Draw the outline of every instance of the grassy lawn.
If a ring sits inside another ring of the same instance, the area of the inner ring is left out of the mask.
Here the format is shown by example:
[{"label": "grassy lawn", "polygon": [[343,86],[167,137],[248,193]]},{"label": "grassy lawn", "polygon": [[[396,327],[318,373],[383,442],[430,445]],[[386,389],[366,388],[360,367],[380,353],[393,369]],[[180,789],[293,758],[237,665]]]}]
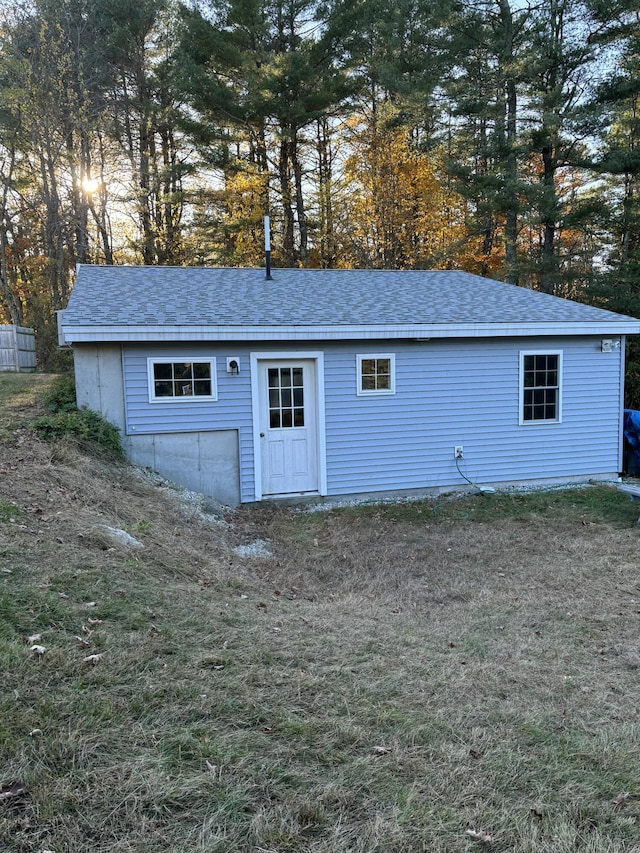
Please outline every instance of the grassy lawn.
[{"label": "grassy lawn", "polygon": [[51,381],[51,377],[43,374],[24,374],[4,373],[0,372],[0,440],[6,441],[10,439],[17,428],[29,422],[34,416],[34,409],[38,403],[39,393],[48,387]]},{"label": "grassy lawn", "polygon": [[[629,853],[640,850],[640,647],[639,506],[611,487],[523,494],[491,494],[307,513],[268,504],[237,509],[221,521],[202,512],[199,500],[156,484],[128,466],[64,441],[46,445],[25,427],[38,413],[37,394],[48,377],[0,377],[0,852],[126,853],[254,851],[259,852],[477,851]],[[144,547],[133,547],[112,532],[124,529]]]}]

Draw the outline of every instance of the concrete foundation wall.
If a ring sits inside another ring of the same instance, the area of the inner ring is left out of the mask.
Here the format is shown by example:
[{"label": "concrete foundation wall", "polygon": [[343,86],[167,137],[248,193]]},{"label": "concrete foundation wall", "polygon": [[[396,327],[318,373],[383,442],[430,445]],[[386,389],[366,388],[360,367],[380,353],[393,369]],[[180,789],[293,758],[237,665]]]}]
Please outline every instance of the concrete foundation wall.
[{"label": "concrete foundation wall", "polygon": [[204,430],[195,432],[175,432],[141,435],[126,435],[125,398],[122,365],[122,351],[120,345],[101,344],[97,346],[84,344],[74,346],[74,358],[78,407],[85,406],[101,414],[120,429],[125,453],[133,463],[153,470],[179,485],[211,497],[227,505],[234,505],[240,502],[238,433],[235,429]]},{"label": "concrete foundation wall", "polygon": [[99,413],[110,422],[117,426],[123,435],[125,428],[124,384],[122,370],[122,353],[120,344],[101,344],[97,346],[85,344],[74,346],[74,363],[77,401],[78,407],[84,406]]},{"label": "concrete foundation wall", "polygon": [[237,505],[240,501],[240,487],[238,434],[236,430],[208,431],[125,436],[124,442],[127,455],[134,464],[149,468],[185,488],[211,497],[227,505]]}]

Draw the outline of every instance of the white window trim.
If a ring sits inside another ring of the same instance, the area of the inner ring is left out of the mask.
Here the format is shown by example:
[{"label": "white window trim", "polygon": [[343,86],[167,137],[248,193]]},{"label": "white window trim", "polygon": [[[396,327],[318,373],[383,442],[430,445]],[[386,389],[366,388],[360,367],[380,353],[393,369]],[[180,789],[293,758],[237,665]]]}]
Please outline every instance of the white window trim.
[{"label": "white window trim", "polygon": [[[563,351],[554,349],[544,349],[542,350],[528,350],[520,351],[519,356],[519,410],[518,414],[520,426],[540,426],[557,424],[562,422],[563,378]],[[553,355],[558,357],[558,388],[557,417],[553,419],[524,420],[524,357],[532,355]]]},{"label": "white window trim", "polygon": [[[217,386],[216,357],[184,356],[178,354],[170,357],[147,357],[147,369],[149,402],[153,404],[181,404],[217,401],[218,397]],[[182,363],[180,362],[201,363],[209,363],[211,379],[211,395],[164,396],[156,397],[154,393],[154,364],[165,363]]]},{"label": "white window trim", "polygon": [[[374,396],[387,396],[396,394],[396,382],[395,353],[366,353],[356,355],[356,390],[357,396],[369,397]],[[390,389],[368,389],[366,390],[362,388],[362,361],[372,359],[389,359],[390,365]]]}]

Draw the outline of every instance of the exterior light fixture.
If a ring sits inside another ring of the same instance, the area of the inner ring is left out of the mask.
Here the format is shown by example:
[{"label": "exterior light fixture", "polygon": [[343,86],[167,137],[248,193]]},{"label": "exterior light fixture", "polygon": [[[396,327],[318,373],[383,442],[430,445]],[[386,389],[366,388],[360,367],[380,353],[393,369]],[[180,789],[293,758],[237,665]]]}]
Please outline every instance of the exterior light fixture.
[{"label": "exterior light fixture", "polygon": [[601,339],[601,351],[605,353],[609,353],[619,349],[620,345],[620,339]]}]

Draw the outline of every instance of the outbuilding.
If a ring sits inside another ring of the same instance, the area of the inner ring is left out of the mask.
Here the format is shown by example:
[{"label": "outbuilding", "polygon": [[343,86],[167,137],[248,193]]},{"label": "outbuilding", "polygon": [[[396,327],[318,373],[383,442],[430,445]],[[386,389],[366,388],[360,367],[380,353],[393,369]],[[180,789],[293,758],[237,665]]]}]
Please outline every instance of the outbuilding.
[{"label": "outbuilding", "polygon": [[68,307],[59,314],[60,343],[73,348],[78,402],[100,413],[120,428],[128,458],[186,487],[230,504],[296,496],[385,496],[442,492],[473,483],[479,486],[539,485],[615,479],[621,469],[625,336],[640,333],[640,320],[460,271],[401,271],[274,269],[270,279],[259,269],[80,265]]}]

